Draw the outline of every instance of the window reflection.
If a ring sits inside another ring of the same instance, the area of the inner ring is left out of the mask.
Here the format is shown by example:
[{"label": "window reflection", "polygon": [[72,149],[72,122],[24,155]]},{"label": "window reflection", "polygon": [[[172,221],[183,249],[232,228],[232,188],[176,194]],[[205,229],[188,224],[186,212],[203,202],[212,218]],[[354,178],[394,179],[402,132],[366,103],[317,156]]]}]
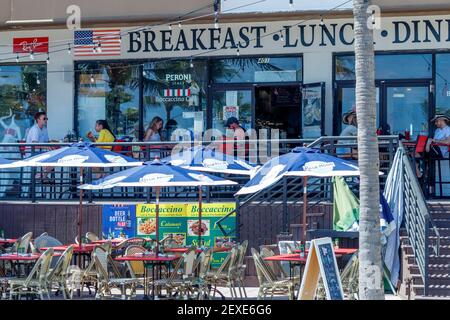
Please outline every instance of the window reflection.
[{"label": "window reflection", "polygon": [[144,75],[143,79],[144,97],[144,131],[155,115],[160,117],[164,120],[163,135],[162,139],[169,140],[177,139],[177,129],[186,129],[193,139],[195,134],[203,132],[205,126],[206,116],[206,99],[207,69],[205,61],[194,61],[183,60],[179,61],[157,62],[148,63],[144,65]]},{"label": "window reflection", "polygon": [[[375,79],[426,79],[432,77],[432,54],[400,54],[390,55],[380,54],[375,56]],[[336,56],[335,64],[336,80],[355,80],[355,59],[353,55],[349,56]],[[409,66],[406,69],[405,66]]]},{"label": "window reflection", "polygon": [[436,57],[436,114],[445,114],[450,115],[450,89],[449,85],[450,81],[450,54],[437,54]]},{"label": "window reflection", "polygon": [[135,66],[131,66],[126,63],[84,63],[77,66],[81,73],[78,73],[78,107],[77,111],[78,117],[78,134],[83,138],[89,130],[95,133],[95,121],[99,119],[106,119],[117,138],[122,139],[127,138],[132,139],[139,126],[139,68]]},{"label": "window reflection", "polygon": [[[22,64],[18,65],[4,65],[0,66],[0,141],[4,143],[10,143],[25,139],[27,131],[33,124],[33,117],[36,112],[41,111],[46,111],[46,95],[47,73],[45,64]],[[8,158],[9,155],[4,152],[8,150],[2,150],[3,154],[0,156]],[[17,154],[11,154],[12,158],[17,157]],[[2,147],[7,149],[10,147]]]},{"label": "window reflection", "polygon": [[212,61],[211,68],[211,73],[213,82],[218,83],[246,83],[261,82],[291,82],[302,81],[302,57],[244,57],[246,58],[222,59]]}]

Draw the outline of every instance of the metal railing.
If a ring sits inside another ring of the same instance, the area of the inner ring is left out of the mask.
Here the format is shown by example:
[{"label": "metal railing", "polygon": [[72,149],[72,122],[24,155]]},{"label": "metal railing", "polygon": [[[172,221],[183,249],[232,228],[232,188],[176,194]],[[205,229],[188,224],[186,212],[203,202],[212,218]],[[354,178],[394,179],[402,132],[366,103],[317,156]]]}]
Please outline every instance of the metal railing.
[{"label": "metal railing", "polygon": [[[440,245],[440,235],[438,230],[435,225],[433,220],[430,216],[429,209],[414,169],[413,160],[405,151],[402,158],[403,174],[404,206],[404,223],[412,249],[424,283],[424,295],[428,295],[429,266],[430,246],[432,247],[435,255],[439,257]],[[430,228],[436,237],[436,242],[432,244],[430,238]],[[400,143],[400,148],[404,147]]]},{"label": "metal railing", "polygon": [[[234,232],[239,236],[239,230],[241,226],[239,222],[239,213],[247,205],[267,204],[280,206],[283,213],[282,217],[283,230],[279,230],[283,233],[289,233],[289,220],[293,219],[299,221],[301,215],[300,210],[294,217],[290,217],[288,213],[288,204],[297,204],[303,201],[302,197],[303,191],[303,179],[299,177],[284,177],[275,184],[259,192],[254,194],[236,198],[236,210],[229,213],[218,221],[217,224],[224,235],[228,235]],[[355,137],[325,136],[310,142],[306,147],[318,148],[324,153],[350,160],[357,161],[357,142]],[[333,190],[331,182],[331,178],[308,178],[308,202],[307,211],[310,212],[316,206],[325,202],[331,202],[333,198]],[[399,143],[398,136],[379,136],[378,139],[380,155],[380,170],[386,173],[380,179],[381,188],[383,187],[389,170],[394,159],[395,153]],[[222,221],[236,213],[237,228],[227,232],[221,228]],[[347,177],[346,181],[352,191],[359,197],[359,179],[356,177]]]},{"label": "metal railing", "polygon": [[[175,141],[159,142],[129,142],[97,143],[93,145],[104,147],[109,147],[114,151],[132,157],[141,161],[148,161],[153,159],[157,156],[162,159],[171,155],[172,150],[203,145],[213,147],[220,151],[231,152],[253,163],[262,164],[271,158],[287,152],[297,146],[302,146],[312,141],[311,139],[282,139],[276,140],[261,139],[257,140],[232,141],[197,141],[179,142]],[[58,167],[51,170],[39,167],[23,167],[25,168],[5,169],[0,170],[0,201],[28,200],[34,202],[43,200],[48,201],[69,201],[78,199],[78,191],[77,187],[80,172],[78,168],[62,168]],[[42,153],[52,149],[70,145],[70,143],[10,143],[6,144],[0,143],[0,157],[12,160],[18,160]],[[143,188],[114,188],[109,190],[86,192],[86,199],[91,202],[95,200],[106,201],[133,201],[150,200],[152,196],[151,191]],[[239,185],[229,186],[204,188],[205,200],[234,201],[234,195],[240,187],[248,181],[248,176],[227,175],[226,178],[236,181]],[[167,198],[171,201],[181,201],[198,198],[198,188],[171,187],[162,189],[161,196]],[[100,177],[126,169],[125,167],[103,169],[99,168],[86,168],[84,181],[88,183]]]}]

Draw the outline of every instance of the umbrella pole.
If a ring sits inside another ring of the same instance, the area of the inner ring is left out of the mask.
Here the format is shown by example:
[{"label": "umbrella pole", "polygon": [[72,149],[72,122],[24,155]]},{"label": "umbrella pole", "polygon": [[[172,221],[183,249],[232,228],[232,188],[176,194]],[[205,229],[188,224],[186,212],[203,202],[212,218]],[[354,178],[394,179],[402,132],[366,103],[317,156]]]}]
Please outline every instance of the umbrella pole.
[{"label": "umbrella pole", "polygon": [[201,229],[202,219],[202,186],[199,186],[199,200],[198,198],[199,204],[199,227],[198,242],[198,246],[201,247],[201,233],[202,227]]},{"label": "umbrella pole", "polygon": [[156,218],[156,247],[155,254],[157,258],[159,251],[159,204],[160,186],[156,187],[156,206],[155,210]]},{"label": "umbrella pole", "polygon": [[306,220],[307,214],[307,182],[308,178],[306,175],[303,179],[303,214],[302,221],[302,239],[303,243],[306,243],[306,230],[307,218]]},{"label": "umbrella pole", "polygon": [[[83,210],[82,206],[83,196],[83,189],[80,189],[79,198],[79,208],[78,227],[78,236],[80,252],[81,254],[82,243],[82,228]],[[83,183],[83,167],[80,167],[80,185],[84,184]],[[78,256],[78,262],[80,269],[81,267],[81,255],[80,253]]]}]

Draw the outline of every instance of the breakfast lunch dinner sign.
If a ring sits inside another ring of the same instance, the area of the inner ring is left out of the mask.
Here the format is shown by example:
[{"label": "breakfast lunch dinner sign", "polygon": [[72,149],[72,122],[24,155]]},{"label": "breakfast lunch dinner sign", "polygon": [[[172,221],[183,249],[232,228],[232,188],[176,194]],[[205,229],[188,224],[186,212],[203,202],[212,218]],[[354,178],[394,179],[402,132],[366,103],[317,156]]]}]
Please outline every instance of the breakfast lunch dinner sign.
[{"label": "breakfast lunch dinner sign", "polygon": [[[209,56],[235,55],[238,48],[241,54],[251,55],[272,54],[291,54],[321,52],[345,52],[353,50],[354,38],[353,19],[325,19],[323,26],[319,20],[312,20],[299,24],[299,21],[277,21],[221,24],[217,29],[211,24],[184,25],[180,28],[159,26],[136,31],[136,27],[108,29],[54,30],[37,31],[31,36],[29,32],[19,31],[8,34],[13,45],[10,53],[51,52],[53,43],[71,38],[76,42],[74,47],[90,45],[94,46],[86,49],[88,54],[80,57],[78,54],[74,59],[110,59],[109,54],[123,59],[142,58],[191,57],[199,58]],[[382,17],[380,27],[374,30],[375,50],[403,50],[448,49],[450,45],[450,14],[440,16]],[[93,34],[90,44],[82,43],[86,38],[84,30]],[[114,32],[114,34],[97,33],[100,31]],[[102,49],[95,51],[99,43]],[[46,59],[46,54],[38,56]]]}]

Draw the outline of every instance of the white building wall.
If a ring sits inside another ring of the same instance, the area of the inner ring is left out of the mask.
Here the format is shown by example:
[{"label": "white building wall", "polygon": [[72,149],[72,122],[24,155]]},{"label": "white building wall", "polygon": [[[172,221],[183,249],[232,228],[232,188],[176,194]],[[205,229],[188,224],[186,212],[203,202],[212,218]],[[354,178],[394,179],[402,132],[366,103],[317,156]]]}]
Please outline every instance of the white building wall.
[{"label": "white building wall", "polygon": [[[304,55],[304,83],[326,82],[325,134],[332,134],[333,115],[332,64],[333,52],[353,52],[353,46],[350,42],[354,35],[351,27],[352,19],[326,19],[325,24],[331,31],[334,24],[336,28],[336,44],[331,44],[328,38],[323,38],[320,26],[320,20],[311,20],[306,24],[306,42],[311,39],[311,25],[315,25],[315,40],[312,46],[304,47],[299,40],[299,29],[293,26],[290,33],[290,43],[298,43],[294,46],[284,47],[285,42],[275,38],[275,33],[283,27],[295,25],[295,21],[275,21],[265,22],[221,24],[221,39],[215,46],[221,47],[228,34],[233,34],[237,43],[242,40],[239,35],[240,28],[247,27],[247,36],[253,40],[257,31],[250,32],[251,27],[266,26],[265,30],[261,32],[261,47],[255,47],[253,42],[247,47],[240,50],[241,56],[250,55]],[[142,49],[137,52],[129,52],[130,41],[128,36],[123,37],[121,55],[110,57],[75,57],[67,54],[67,43],[73,41],[73,31],[63,29],[59,30],[35,30],[11,32],[0,32],[0,44],[13,44],[13,37],[29,37],[48,36],[52,47],[57,40],[64,45],[58,47],[62,52],[51,53],[51,62],[48,67],[47,82],[47,108],[49,119],[48,126],[50,138],[59,140],[66,134],[68,129],[73,129],[74,103],[74,76],[71,71],[66,74],[57,71],[73,70],[74,60],[160,59],[174,57],[188,58],[192,56],[200,58],[211,56],[235,56],[237,49],[201,50],[184,50],[182,45],[180,50],[152,51],[146,52]],[[376,50],[403,50],[450,49],[450,15],[445,16],[399,17],[382,18],[381,28],[375,31]],[[184,31],[188,47],[192,44],[192,29],[204,28],[208,30],[212,25],[193,25],[182,26]],[[167,46],[177,48],[180,30],[174,27]],[[168,32],[168,27],[152,28],[156,35],[155,46],[161,48],[162,38],[161,31]],[[2,60],[10,53],[8,62],[13,63],[15,56],[9,47],[1,47]],[[438,42],[430,29],[430,25],[440,32],[440,38]],[[208,47],[210,36],[206,31],[202,39]],[[47,54],[37,55],[35,61],[45,61]],[[21,61],[30,61],[27,56],[21,55]],[[137,28],[121,28],[124,31]],[[432,22],[426,25],[426,19]],[[141,33],[141,39],[145,38]]]}]

